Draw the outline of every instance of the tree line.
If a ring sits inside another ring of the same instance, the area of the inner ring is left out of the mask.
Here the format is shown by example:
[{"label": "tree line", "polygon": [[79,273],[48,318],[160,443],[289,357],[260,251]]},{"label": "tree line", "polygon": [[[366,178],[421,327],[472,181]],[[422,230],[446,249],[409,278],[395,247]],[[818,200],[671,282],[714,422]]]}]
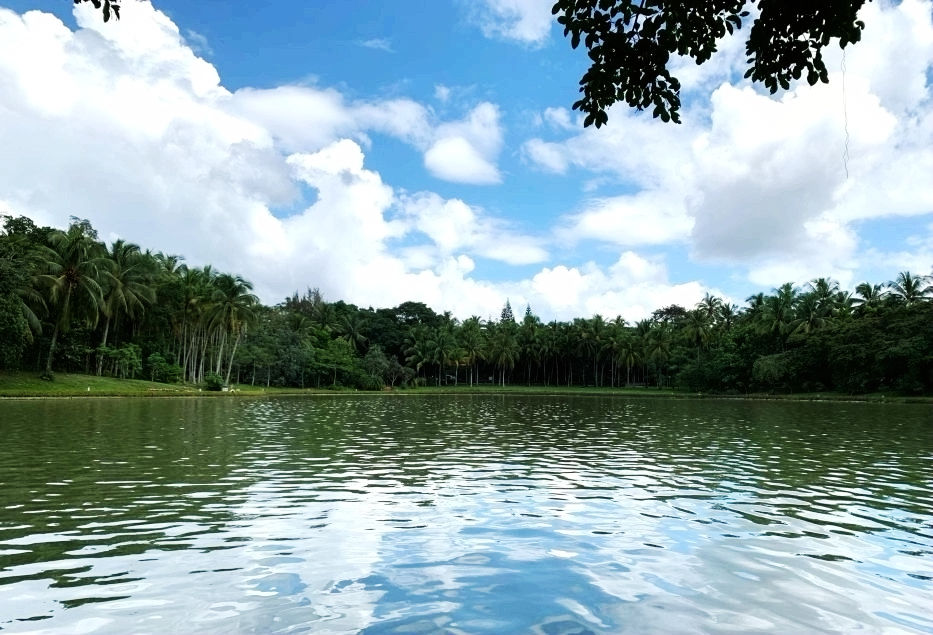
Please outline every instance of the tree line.
[{"label": "tree line", "polygon": [[518,318],[508,302],[497,319],[456,319],[448,312],[439,314],[421,302],[406,302],[392,308],[363,308],[341,301],[327,302],[316,288],[295,294],[276,306],[263,306],[242,276],[185,264],[180,256],[152,252],[120,239],[105,245],[88,221],[75,218],[66,230],[37,226],[26,217],[3,216],[0,237],[0,369],[33,370],[52,380],[56,370],[194,384],[217,388],[225,384],[372,389],[407,386],[468,384],[672,388],[725,393],[838,391],[851,393],[890,392],[916,394],[933,392],[933,288],[931,277],[902,272],[885,284],[861,283],[851,294],[830,278],[817,278],[799,287],[791,283],[749,297],[742,308],[709,294],[693,308],[670,305],[635,323],[598,316],[543,323],[528,306]]}]

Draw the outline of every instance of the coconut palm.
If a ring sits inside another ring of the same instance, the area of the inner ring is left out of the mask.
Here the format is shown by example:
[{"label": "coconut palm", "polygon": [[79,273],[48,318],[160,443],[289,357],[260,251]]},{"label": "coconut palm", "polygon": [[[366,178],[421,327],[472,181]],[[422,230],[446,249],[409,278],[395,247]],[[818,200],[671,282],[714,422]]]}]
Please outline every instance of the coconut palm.
[{"label": "coconut palm", "polygon": [[368,340],[364,332],[367,326],[367,319],[358,311],[349,312],[342,316],[338,322],[338,330],[340,337],[349,343],[355,352],[359,352],[363,346],[364,347]]},{"label": "coconut palm", "polygon": [[824,315],[831,312],[834,302],[834,296],[839,290],[839,283],[831,278],[821,277],[811,280],[808,284],[810,293],[814,294],[818,308],[823,311]]},{"label": "coconut palm", "polygon": [[720,309],[723,305],[723,301],[722,299],[707,292],[702,300],[696,305],[696,309],[704,312],[710,321],[714,320],[718,315]]},{"label": "coconut palm", "polygon": [[870,310],[879,307],[887,293],[882,285],[863,282],[856,286],[855,291],[856,296],[853,300],[853,304],[863,310]]},{"label": "coconut palm", "polygon": [[712,321],[710,313],[704,308],[698,308],[688,312],[682,328],[682,332],[686,340],[696,348],[697,361],[699,364],[701,349],[706,347],[712,335]]},{"label": "coconut palm", "polygon": [[241,277],[228,274],[220,274],[214,280],[214,288],[211,299],[211,306],[207,313],[209,328],[220,332],[217,372],[219,373],[227,341],[233,336],[234,340],[229,354],[225,382],[229,383],[236,352],[242,337],[246,333],[249,326],[255,325],[258,315],[259,298],[251,293],[253,285]]},{"label": "coconut palm", "polygon": [[803,295],[798,303],[796,314],[796,318],[787,326],[787,331],[792,334],[809,334],[814,331],[823,328],[830,322],[830,318],[820,296],[816,293],[811,292]]},{"label": "coconut palm", "polygon": [[511,371],[514,367],[520,351],[517,339],[515,323],[504,321],[494,327],[487,345],[487,358],[500,372],[500,385],[505,386],[505,374],[507,370]]},{"label": "coconut palm", "polygon": [[646,335],[644,340],[645,354],[645,360],[654,363],[657,373],[657,383],[659,389],[663,384],[663,368],[670,356],[671,350],[671,336],[670,327],[665,324],[659,324],[651,328]]},{"label": "coconut palm", "polygon": [[459,348],[463,351],[463,356],[464,362],[470,367],[470,386],[474,384],[476,367],[479,360],[483,359],[484,349],[484,336],[481,319],[477,316],[472,316],[464,321],[457,332]]},{"label": "coconut palm", "polygon": [[888,283],[888,286],[891,290],[892,295],[904,302],[908,306],[912,305],[920,301],[928,299],[933,293],[933,285],[929,285],[929,279],[925,276],[914,276],[909,271],[904,271],[899,273],[896,279]]},{"label": "coconut palm", "polygon": [[96,234],[87,221],[73,222],[66,232],[57,231],[48,236],[49,248],[43,252],[45,272],[38,277],[46,291],[45,298],[53,316],[53,329],[44,374],[50,378],[58,336],[70,330],[74,320],[91,327],[96,326],[104,304],[100,280],[102,274],[110,268],[110,261],[106,257],[103,245],[96,240]]},{"label": "coconut palm", "polygon": [[[108,269],[102,278],[103,300],[102,313],[104,317],[104,326],[100,348],[106,349],[111,322],[117,322],[123,313],[132,319],[144,310],[145,306],[155,301],[155,291],[151,284],[153,274],[148,265],[149,261],[142,257],[139,246],[118,239],[111,246],[109,257],[111,262]],[[97,375],[101,375],[103,366],[104,357],[101,353],[98,357]]]},{"label": "coconut palm", "polygon": [[761,315],[761,331],[775,336],[779,341],[783,352],[786,338],[791,329],[791,325],[795,318],[795,308],[800,292],[790,283],[786,283],[780,287],[774,289],[775,295],[765,297],[763,301],[763,309]]}]

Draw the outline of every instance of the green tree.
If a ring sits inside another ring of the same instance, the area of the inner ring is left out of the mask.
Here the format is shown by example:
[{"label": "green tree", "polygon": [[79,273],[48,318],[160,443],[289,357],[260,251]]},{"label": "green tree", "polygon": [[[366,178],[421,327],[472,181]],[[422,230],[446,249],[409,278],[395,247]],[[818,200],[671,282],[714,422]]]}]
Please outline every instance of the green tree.
[{"label": "green tree", "polygon": [[[103,303],[101,310],[104,317],[104,327],[100,347],[104,350],[107,346],[111,322],[119,320],[122,313],[133,319],[147,306],[155,301],[155,291],[151,284],[153,272],[149,265],[150,261],[143,257],[138,246],[118,239],[111,246],[109,254],[110,263],[102,279]],[[99,355],[97,374],[101,375],[103,364],[103,355]]]},{"label": "green tree", "polygon": [[472,388],[476,377],[477,365],[483,358],[485,350],[485,338],[481,319],[477,316],[472,316],[464,321],[460,327],[457,334],[459,347],[463,352],[465,362],[470,368],[469,382]]},{"label": "green tree", "polygon": [[520,353],[520,349],[517,337],[517,325],[513,322],[502,322],[492,327],[487,346],[487,359],[499,370],[501,387],[505,385],[505,373],[513,369]]},{"label": "green tree", "polygon": [[883,284],[872,284],[868,282],[861,282],[855,289],[856,296],[853,301],[856,307],[860,308],[862,312],[869,311],[874,309],[880,306],[886,294]]},{"label": "green tree", "polygon": [[933,295],[933,287],[926,276],[917,276],[913,275],[908,271],[904,271],[899,273],[895,280],[888,283],[890,289],[893,296],[909,306],[926,299]]},{"label": "green tree", "polygon": [[229,384],[235,357],[241,338],[247,331],[248,327],[255,324],[257,319],[256,308],[259,303],[258,298],[252,294],[252,284],[241,277],[221,273],[215,280],[212,305],[208,313],[208,319],[211,326],[221,331],[221,341],[219,347],[217,368],[215,372],[219,375],[226,342],[232,337],[234,341],[227,357],[228,361],[224,383]]},{"label": "green tree", "polygon": [[96,240],[97,235],[88,221],[74,221],[66,232],[57,231],[49,237],[49,247],[45,252],[44,273],[40,277],[46,291],[47,303],[53,314],[53,328],[45,368],[45,376],[50,377],[59,334],[69,332],[74,320],[91,327],[96,326],[104,304],[100,282],[101,274],[109,268],[110,262],[106,256],[103,245]]}]

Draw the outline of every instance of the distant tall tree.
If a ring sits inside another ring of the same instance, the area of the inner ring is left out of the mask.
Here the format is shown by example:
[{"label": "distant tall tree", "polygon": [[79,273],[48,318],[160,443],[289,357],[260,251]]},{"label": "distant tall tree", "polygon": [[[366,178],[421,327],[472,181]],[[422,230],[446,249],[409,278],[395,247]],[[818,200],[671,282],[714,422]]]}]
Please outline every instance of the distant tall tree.
[{"label": "distant tall tree", "polygon": [[501,322],[515,322],[513,311],[510,304],[508,298],[501,312],[500,319]]}]

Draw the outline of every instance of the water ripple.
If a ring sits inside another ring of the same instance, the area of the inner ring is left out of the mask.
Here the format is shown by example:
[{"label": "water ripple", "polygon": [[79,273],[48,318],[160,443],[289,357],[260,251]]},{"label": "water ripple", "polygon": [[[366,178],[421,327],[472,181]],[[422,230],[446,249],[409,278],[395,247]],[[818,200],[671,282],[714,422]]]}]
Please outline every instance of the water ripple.
[{"label": "water ripple", "polygon": [[872,631],[933,633],[929,599],[933,590],[933,440],[927,406],[636,400],[604,398],[337,396],[311,399],[45,402],[3,403],[0,480],[0,630],[58,632],[328,632],[571,633]]}]

